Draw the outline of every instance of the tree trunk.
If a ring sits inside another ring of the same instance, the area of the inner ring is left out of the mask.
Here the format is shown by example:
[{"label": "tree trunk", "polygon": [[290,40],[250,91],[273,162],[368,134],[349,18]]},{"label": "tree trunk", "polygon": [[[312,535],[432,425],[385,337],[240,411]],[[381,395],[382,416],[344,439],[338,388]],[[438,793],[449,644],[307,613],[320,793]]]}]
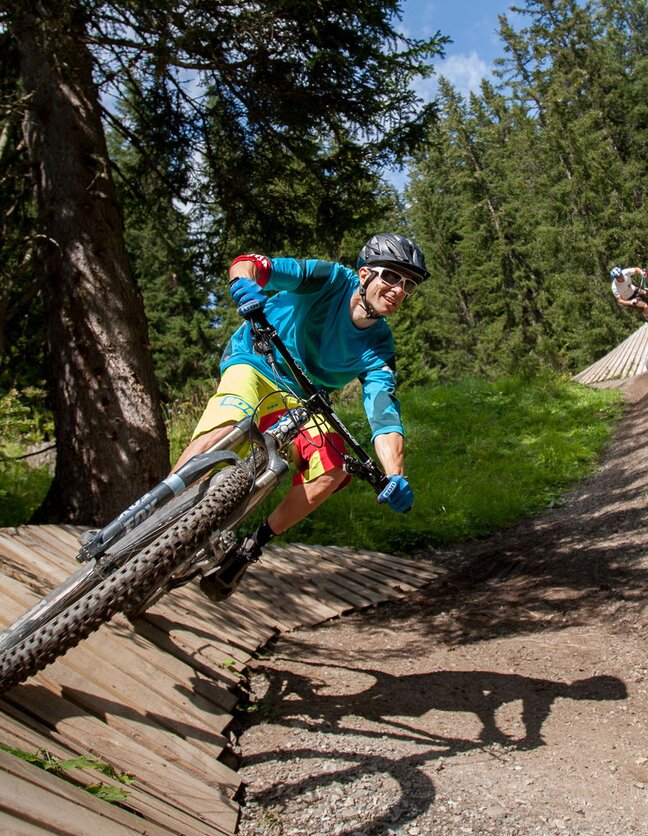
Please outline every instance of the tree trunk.
[{"label": "tree trunk", "polygon": [[168,445],[150,353],[143,305],[130,268],[124,242],[122,217],[115,194],[92,69],[92,57],[86,46],[84,21],[80,10],[65,0],[22,0],[11,14],[14,34],[20,48],[22,81],[28,102],[22,127],[33,170],[40,239],[38,269],[43,270],[46,335],[57,444],[57,464],[53,485],[36,519],[101,525],[131,503],[168,472]]}]

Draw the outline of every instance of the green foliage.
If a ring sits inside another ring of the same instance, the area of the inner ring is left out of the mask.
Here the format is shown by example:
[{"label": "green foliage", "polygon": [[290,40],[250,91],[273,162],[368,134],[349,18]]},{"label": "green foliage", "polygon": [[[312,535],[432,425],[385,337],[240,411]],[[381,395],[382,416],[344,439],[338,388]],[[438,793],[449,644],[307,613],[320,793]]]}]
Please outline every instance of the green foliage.
[{"label": "green foliage", "polygon": [[42,390],[35,388],[26,388],[20,392],[16,389],[11,389],[5,394],[0,394],[0,444],[24,442],[29,443],[35,443],[50,437],[53,430],[53,423],[51,413],[47,408],[43,406],[44,394]]},{"label": "green foliage", "polygon": [[124,803],[128,798],[128,792],[116,786],[101,783],[89,785],[82,784],[70,777],[67,773],[75,769],[92,769],[122,784],[131,785],[134,781],[134,777],[126,773],[116,771],[113,767],[95,758],[87,756],[80,756],[70,759],[59,759],[47,750],[41,748],[34,754],[0,743],[0,749],[80,787],[91,794],[111,803]]},{"label": "green foliage", "polygon": [[21,393],[14,389],[0,396],[0,527],[17,525],[26,521],[41,503],[47,492],[51,481],[51,475],[46,467],[30,467],[27,460],[17,458],[25,452],[25,445],[38,443],[49,437],[52,430],[51,416],[42,406],[42,391],[29,389]]},{"label": "green foliage", "polygon": [[195,427],[210,397],[216,392],[217,384],[214,380],[213,383],[195,387],[181,398],[177,398],[166,405],[166,423],[170,446],[170,456],[171,462],[175,462],[191,439]]},{"label": "green foliage", "polygon": [[[420,386],[403,394],[403,410],[407,432],[407,473],[415,491],[415,508],[403,517],[377,504],[368,486],[356,480],[287,534],[288,541],[348,546],[406,554],[470,538],[483,536],[522,517],[540,512],[558,501],[568,486],[593,469],[621,410],[617,393],[587,389],[552,375],[535,379],[507,378],[495,383],[474,379],[450,386]],[[340,412],[352,431],[367,445],[366,422],[359,408],[340,405]]]},{"label": "green foliage", "polygon": [[[580,370],[619,343],[640,324],[614,304],[607,276],[611,264],[642,265],[648,256],[648,203],[645,195],[647,123],[645,100],[646,28],[645,5],[632,0],[611,0],[583,5],[571,0],[548,4],[545,0],[526,0],[521,9],[526,26],[516,32],[502,15],[500,31],[505,56],[500,62],[498,89],[484,81],[480,93],[464,101],[445,80],[440,83],[440,120],[430,127],[427,142],[416,158],[409,190],[412,222],[433,274],[432,287],[425,289],[422,317],[414,317],[399,342],[447,381],[465,374],[533,373],[545,367],[572,372]],[[415,381],[421,367],[412,368]]]},{"label": "green foliage", "polygon": [[11,454],[18,455],[20,448],[12,447],[5,447],[0,453],[0,527],[15,526],[25,523],[39,506],[47,494],[52,478],[47,467],[32,468],[24,461],[14,461]]},{"label": "green foliage", "polygon": [[[379,179],[385,163],[401,162],[422,137],[433,114],[432,106],[422,108],[405,81],[431,73],[430,60],[441,52],[445,39],[438,34],[426,39],[406,38],[398,30],[399,5],[389,0],[372,4],[326,1],[315,6],[277,2],[230,8],[193,0],[180,18],[171,3],[159,3],[154,17],[129,8],[140,43],[123,41],[110,62],[103,52],[95,70],[113,91],[115,106],[109,115],[110,147],[125,213],[127,246],[144,299],[157,378],[167,401],[184,394],[185,388],[209,377],[234,326],[224,270],[235,255],[248,251],[330,258],[354,264],[361,243],[397,209],[397,195]],[[103,8],[87,19],[90,34],[103,43]]]},{"label": "green foliage", "polygon": [[[470,378],[454,385],[421,385],[404,392],[402,398],[407,431],[407,472],[417,494],[414,509],[405,516],[396,515],[385,506],[378,506],[369,487],[357,480],[334,497],[281,539],[289,541],[339,545],[407,553],[487,534],[525,515],[538,513],[559,501],[566,487],[592,470],[622,409],[616,392],[592,390],[546,374],[532,379],[511,377],[495,382]],[[0,526],[23,523],[46,489],[50,478],[46,470],[30,471],[24,463],[0,461]],[[174,462],[190,439],[194,427],[213,389],[208,386],[167,406],[167,426]],[[336,409],[362,444],[370,449],[366,418],[356,398],[338,395]],[[261,520],[280,499],[280,490],[246,524],[246,530]]]}]

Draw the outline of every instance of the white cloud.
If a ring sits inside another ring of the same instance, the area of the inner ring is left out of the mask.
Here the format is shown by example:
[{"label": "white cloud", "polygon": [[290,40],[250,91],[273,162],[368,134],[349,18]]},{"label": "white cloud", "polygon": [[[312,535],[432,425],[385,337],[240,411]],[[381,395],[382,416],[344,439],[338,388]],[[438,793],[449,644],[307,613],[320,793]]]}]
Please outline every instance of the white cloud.
[{"label": "white cloud", "polygon": [[414,91],[426,102],[435,98],[438,92],[438,76],[444,76],[453,86],[462,97],[467,98],[470,92],[478,93],[482,79],[491,77],[492,73],[490,66],[473,50],[468,54],[456,54],[436,63],[435,68],[436,75],[431,78],[414,81]]},{"label": "white cloud", "polygon": [[440,62],[436,68],[438,75],[442,75],[449,80],[462,96],[466,96],[471,92],[478,92],[481,80],[491,76],[491,69],[474,50],[467,54],[453,55]]}]

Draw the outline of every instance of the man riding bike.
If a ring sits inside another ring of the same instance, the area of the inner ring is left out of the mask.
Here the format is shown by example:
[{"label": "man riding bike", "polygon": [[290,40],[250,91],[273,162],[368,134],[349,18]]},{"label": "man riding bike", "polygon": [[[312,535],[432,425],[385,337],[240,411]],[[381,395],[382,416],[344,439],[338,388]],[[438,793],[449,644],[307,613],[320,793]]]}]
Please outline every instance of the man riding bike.
[{"label": "man riding bike", "polygon": [[[235,258],[229,269],[231,294],[242,317],[261,309],[313,382],[330,393],[357,378],[361,381],[364,407],[371,427],[374,447],[389,482],[377,498],[398,512],[407,512],[413,504],[413,492],[404,474],[404,445],[399,403],[395,395],[396,377],[393,335],[385,319],[395,314],[403,302],[429,276],[421,249],[405,236],[381,232],[368,240],[360,252],[356,272],[338,263],[247,254]],[[221,380],[196,427],[192,440],[176,464],[175,470],[193,456],[204,452],[226,435],[230,426],[246,416],[253,416],[262,431],[297,401],[290,394],[296,385],[279,360],[276,364],[279,380],[265,358],[253,350],[251,327],[248,321],[232,335],[221,361]],[[274,537],[302,520],[334,492],[345,486],[350,478],[342,466],[343,439],[321,420],[313,420],[295,442],[294,458],[297,470],[291,489],[264,522],[244,542],[229,578],[205,575],[200,586],[211,599],[218,601],[233,593],[247,566],[261,555],[262,548]],[[267,298],[266,290],[279,291]]]},{"label": "man riding bike", "polygon": [[644,300],[648,299],[648,289],[635,285],[632,280],[635,278],[644,279],[648,274],[646,271],[638,267],[623,268],[616,266],[610,270],[610,277],[612,280],[611,289],[617,303],[621,307],[633,307],[644,315],[648,310],[648,303]]}]

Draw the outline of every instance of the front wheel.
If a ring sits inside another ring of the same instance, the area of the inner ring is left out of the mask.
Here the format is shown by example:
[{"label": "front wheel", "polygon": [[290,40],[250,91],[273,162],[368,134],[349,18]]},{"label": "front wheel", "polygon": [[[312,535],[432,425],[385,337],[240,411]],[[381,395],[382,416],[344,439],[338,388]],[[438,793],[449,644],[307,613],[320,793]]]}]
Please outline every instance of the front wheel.
[{"label": "front wheel", "polygon": [[222,526],[248,495],[252,479],[250,474],[242,467],[230,467],[223,470],[200,502],[144,549],[133,556],[100,583],[32,633],[3,652],[0,661],[0,692],[5,691],[42,669],[96,630],[124,607],[130,596],[143,594],[190,555],[205,539],[209,532]]}]

